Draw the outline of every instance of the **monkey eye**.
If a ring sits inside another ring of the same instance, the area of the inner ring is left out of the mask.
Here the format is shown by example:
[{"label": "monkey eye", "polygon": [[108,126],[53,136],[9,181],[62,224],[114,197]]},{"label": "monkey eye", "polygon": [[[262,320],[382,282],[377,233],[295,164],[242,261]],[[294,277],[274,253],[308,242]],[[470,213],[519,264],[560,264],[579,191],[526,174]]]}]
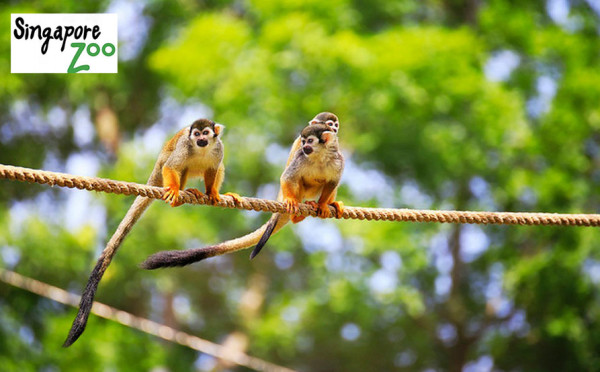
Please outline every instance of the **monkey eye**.
[{"label": "monkey eye", "polygon": [[209,133],[208,129],[207,131],[206,129],[203,133],[204,135],[208,135]]},{"label": "monkey eye", "polygon": [[313,143],[313,139],[311,138],[312,139],[308,139],[308,143],[311,144]]},{"label": "monkey eye", "polygon": [[306,140],[302,139],[301,143],[302,141],[302,145],[304,145],[306,142]]},{"label": "monkey eye", "polygon": [[194,131],[194,136],[199,136],[200,134],[200,132],[198,131]]}]

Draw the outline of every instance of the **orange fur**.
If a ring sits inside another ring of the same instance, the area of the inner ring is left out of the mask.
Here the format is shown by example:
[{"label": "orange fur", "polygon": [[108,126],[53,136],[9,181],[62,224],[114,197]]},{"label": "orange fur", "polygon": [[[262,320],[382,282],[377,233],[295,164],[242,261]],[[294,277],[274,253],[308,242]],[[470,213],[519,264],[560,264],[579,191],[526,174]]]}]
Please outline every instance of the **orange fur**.
[{"label": "orange fur", "polygon": [[174,151],[178,140],[182,135],[186,135],[189,128],[183,128],[183,129],[179,131],[169,140],[167,142],[163,147],[162,151],[170,153]]},{"label": "orange fur", "polygon": [[224,176],[224,167],[219,167],[216,171],[212,168],[207,169],[204,174],[204,178],[206,190],[206,194],[208,195],[210,201],[214,204],[220,200],[218,189],[223,180]]},{"label": "orange fur", "polygon": [[179,173],[171,168],[164,166],[162,170],[163,184],[166,190],[163,196],[163,200],[167,201],[174,207],[180,205],[179,198],[179,191],[184,185],[181,184],[181,179]]}]

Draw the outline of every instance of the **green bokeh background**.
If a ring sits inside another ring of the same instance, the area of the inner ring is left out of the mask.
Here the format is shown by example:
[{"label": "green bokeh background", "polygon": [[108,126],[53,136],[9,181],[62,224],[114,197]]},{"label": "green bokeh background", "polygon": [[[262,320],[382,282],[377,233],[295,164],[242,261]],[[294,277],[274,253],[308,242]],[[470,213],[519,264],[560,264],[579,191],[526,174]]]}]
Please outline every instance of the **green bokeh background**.
[{"label": "green bokeh background", "polygon": [[[472,210],[596,213],[599,209],[600,115],[600,3],[595,0],[451,0],[217,1],[118,0],[108,1],[42,0],[0,3],[0,163],[138,182],[146,181],[163,140],[198,117],[208,117],[224,124],[226,179],[223,190],[274,199],[289,146],[301,128],[319,111],[334,111],[341,119],[340,140],[348,161],[339,196],[347,205]],[[302,371],[492,371],[600,371],[600,254],[597,229],[564,227],[501,227],[307,219],[278,233],[253,262],[245,251],[179,269],[143,271],[136,265],[155,251],[201,246],[243,235],[266,221],[267,214],[191,206],[175,208],[155,202],[135,227],[100,284],[97,300],[221,344],[236,338],[248,354]],[[0,370],[9,371],[246,370],[221,364],[211,357],[92,315],[82,338],[68,350],[60,348],[76,310],[0,282]],[[97,257],[133,198],[0,180],[0,266],[79,294]],[[118,12],[120,38],[118,74],[10,74],[10,13]]]}]

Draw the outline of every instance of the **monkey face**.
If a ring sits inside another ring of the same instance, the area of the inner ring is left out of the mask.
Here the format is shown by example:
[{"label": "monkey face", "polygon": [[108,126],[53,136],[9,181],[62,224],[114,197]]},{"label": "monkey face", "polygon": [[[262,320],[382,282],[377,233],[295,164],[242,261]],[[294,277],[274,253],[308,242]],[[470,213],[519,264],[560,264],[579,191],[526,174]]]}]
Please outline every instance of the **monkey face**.
[{"label": "monkey face", "polygon": [[329,126],[332,131],[336,134],[337,134],[339,127],[339,122],[337,121],[328,120],[324,123]]},{"label": "monkey face", "polygon": [[320,153],[330,145],[335,137],[335,133],[325,124],[315,124],[307,126],[302,132],[301,135],[302,152],[307,156]]},{"label": "monkey face", "polygon": [[315,146],[319,146],[319,140],[316,136],[312,135],[307,138],[302,138],[301,143],[302,141],[302,150],[304,154],[308,156],[313,153]]},{"label": "monkey face", "polygon": [[189,137],[197,146],[202,148],[214,143],[216,140],[217,136],[221,133],[224,126],[220,124],[217,124],[210,120],[206,119],[200,119],[193,123],[190,129]]},{"label": "monkey face", "polygon": [[315,116],[309,123],[310,125],[319,124],[323,124],[328,126],[330,130],[337,134],[340,126],[338,118],[335,114],[328,112],[322,112]]},{"label": "monkey face", "polygon": [[195,142],[197,146],[201,147],[205,147],[209,144],[209,140],[213,138],[214,134],[212,130],[208,127],[201,129],[195,128],[191,130],[190,134],[190,138]]}]

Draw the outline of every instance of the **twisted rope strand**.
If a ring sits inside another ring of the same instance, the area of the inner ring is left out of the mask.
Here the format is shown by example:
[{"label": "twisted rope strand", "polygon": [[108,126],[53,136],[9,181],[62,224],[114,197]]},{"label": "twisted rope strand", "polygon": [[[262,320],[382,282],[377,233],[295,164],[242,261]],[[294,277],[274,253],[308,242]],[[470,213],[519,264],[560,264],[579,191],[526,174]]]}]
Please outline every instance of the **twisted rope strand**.
[{"label": "twisted rope strand", "polygon": [[[600,226],[600,214],[570,214],[548,213],[518,212],[490,212],[456,211],[349,207],[345,207],[342,218],[349,219],[389,221],[424,222],[512,225]],[[118,194],[143,196],[160,200],[165,190],[160,187],[93,177],[79,176],[61,173],[4,165],[0,164],[0,178],[18,181],[54,185],[64,187]],[[285,204],[280,202],[249,197],[242,197],[237,204],[231,196],[222,196],[221,200],[215,206],[276,213],[286,213]],[[210,205],[207,196],[197,197],[188,191],[181,191],[180,196],[180,201],[190,204]],[[316,217],[316,212],[311,206],[301,203],[299,209],[299,215]],[[331,216],[335,216],[335,209],[331,207]]]}]

